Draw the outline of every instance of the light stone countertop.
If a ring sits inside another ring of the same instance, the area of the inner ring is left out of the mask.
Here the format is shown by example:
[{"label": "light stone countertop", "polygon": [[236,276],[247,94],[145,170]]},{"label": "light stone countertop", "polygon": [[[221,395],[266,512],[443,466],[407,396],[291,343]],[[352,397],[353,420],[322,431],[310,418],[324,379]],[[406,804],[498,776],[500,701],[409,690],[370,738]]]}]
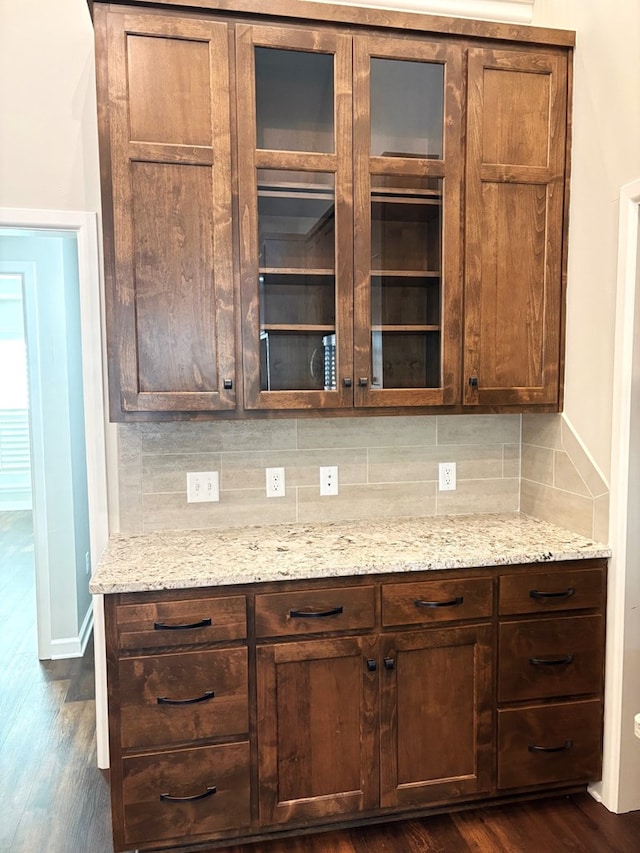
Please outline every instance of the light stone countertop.
[{"label": "light stone countertop", "polygon": [[535,518],[517,513],[413,518],[395,518],[315,524],[295,524],[215,530],[170,531],[112,537],[90,580],[91,593],[109,593],[219,586],[245,583],[473,567],[609,557],[611,552],[607,546]]}]

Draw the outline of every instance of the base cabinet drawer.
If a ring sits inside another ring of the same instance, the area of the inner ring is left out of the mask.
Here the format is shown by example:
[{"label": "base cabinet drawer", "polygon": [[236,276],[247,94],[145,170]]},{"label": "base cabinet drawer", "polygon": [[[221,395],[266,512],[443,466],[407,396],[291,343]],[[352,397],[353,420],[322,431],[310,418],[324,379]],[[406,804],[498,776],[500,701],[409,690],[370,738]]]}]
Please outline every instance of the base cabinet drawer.
[{"label": "base cabinet drawer", "polygon": [[499,630],[499,702],[505,702],[599,693],[602,687],[604,643],[602,615],[588,616],[573,616],[566,618],[527,620],[501,624]]},{"label": "base cabinet drawer", "polygon": [[243,742],[131,757],[123,759],[123,798],[125,833],[125,842],[134,846],[137,842],[164,841],[202,836],[209,837],[222,830],[247,826],[250,822],[250,774],[248,742]]},{"label": "base cabinet drawer", "polygon": [[208,650],[162,655],[148,655],[121,659],[119,663],[121,698],[121,736],[123,749],[181,743],[231,735],[240,736],[248,733],[248,655],[246,646],[233,649]]},{"label": "base cabinet drawer", "polygon": [[601,744],[602,718],[601,701],[594,700],[503,710],[498,711],[498,787],[502,789],[525,787],[546,783],[587,782],[601,778]]},{"label": "base cabinet drawer", "polygon": [[303,589],[298,592],[270,593],[257,595],[255,609],[256,617],[256,637],[282,636],[291,636],[347,630],[368,629],[375,625],[375,598],[373,586],[351,587],[342,587],[318,589]]}]

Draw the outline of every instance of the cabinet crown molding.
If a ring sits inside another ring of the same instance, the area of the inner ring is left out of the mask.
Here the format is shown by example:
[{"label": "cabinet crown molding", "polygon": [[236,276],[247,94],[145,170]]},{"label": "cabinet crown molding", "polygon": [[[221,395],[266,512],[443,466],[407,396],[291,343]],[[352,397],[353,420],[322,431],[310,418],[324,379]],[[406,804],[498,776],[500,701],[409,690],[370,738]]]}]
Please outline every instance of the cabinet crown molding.
[{"label": "cabinet crown molding", "polygon": [[[389,9],[400,11],[424,13],[511,23],[530,24],[532,20],[535,0],[351,0],[348,5],[371,7]],[[330,3],[334,0],[318,0],[318,2]]]}]

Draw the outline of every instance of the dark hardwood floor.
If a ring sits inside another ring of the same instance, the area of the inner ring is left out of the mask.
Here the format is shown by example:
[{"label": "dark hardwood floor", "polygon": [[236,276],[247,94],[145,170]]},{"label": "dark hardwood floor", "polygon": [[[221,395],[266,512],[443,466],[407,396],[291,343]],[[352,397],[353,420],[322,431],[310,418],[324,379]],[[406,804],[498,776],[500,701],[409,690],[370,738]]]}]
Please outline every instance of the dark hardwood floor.
[{"label": "dark hardwood floor", "polygon": [[[0,802],[0,853],[112,853],[108,782],[96,766],[93,667],[93,650],[91,644],[83,659],[38,662],[36,644],[32,529],[30,513],[0,513]],[[616,817],[586,794],[567,797],[555,797],[521,804],[440,815],[424,819],[226,848],[224,853],[565,853],[640,853],[640,811]]]}]

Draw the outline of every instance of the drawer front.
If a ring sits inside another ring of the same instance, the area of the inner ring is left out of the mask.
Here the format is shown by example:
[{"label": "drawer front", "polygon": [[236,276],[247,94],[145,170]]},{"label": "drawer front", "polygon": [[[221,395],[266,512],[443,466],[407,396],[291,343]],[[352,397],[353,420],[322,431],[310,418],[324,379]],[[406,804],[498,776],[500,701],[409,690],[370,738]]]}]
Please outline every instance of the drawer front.
[{"label": "drawer front", "polygon": [[256,595],[256,637],[284,636],[321,633],[329,631],[364,629],[373,627],[375,623],[375,590],[373,586],[361,587],[337,587],[320,589],[303,589],[293,592]]},{"label": "drawer front", "polygon": [[146,842],[187,839],[194,840],[227,829],[238,829],[250,824],[250,786],[249,743],[243,742],[132,757],[123,759],[123,800],[125,831],[125,841],[131,845]]},{"label": "drawer front", "polygon": [[603,658],[604,651],[603,618],[598,615],[519,621],[499,625],[499,678],[498,695],[501,702],[515,701],[533,698],[599,693],[602,688]]},{"label": "drawer front", "polygon": [[384,586],[382,592],[382,625],[387,626],[444,622],[455,620],[490,617],[493,609],[493,587],[491,577],[490,578],[443,579],[412,583],[391,583]]},{"label": "drawer front", "polygon": [[571,610],[603,607],[605,595],[605,573],[603,569],[572,569],[534,573],[516,573],[501,576],[499,580],[499,615],[553,612],[559,610]]},{"label": "drawer front", "polygon": [[119,663],[121,710],[121,736],[123,748],[155,746],[229,735],[245,735],[248,731],[248,677],[247,648],[233,648],[121,659]]},{"label": "drawer front", "polygon": [[245,596],[230,596],[219,598],[200,598],[184,600],[159,600],[155,602],[124,604],[118,606],[116,615],[119,647],[123,650],[202,644],[223,640],[245,639],[247,635],[246,606]]},{"label": "drawer front", "polygon": [[565,782],[587,782],[599,779],[601,772],[601,740],[602,720],[601,703],[597,700],[585,701],[498,711],[498,786],[502,789]]}]

